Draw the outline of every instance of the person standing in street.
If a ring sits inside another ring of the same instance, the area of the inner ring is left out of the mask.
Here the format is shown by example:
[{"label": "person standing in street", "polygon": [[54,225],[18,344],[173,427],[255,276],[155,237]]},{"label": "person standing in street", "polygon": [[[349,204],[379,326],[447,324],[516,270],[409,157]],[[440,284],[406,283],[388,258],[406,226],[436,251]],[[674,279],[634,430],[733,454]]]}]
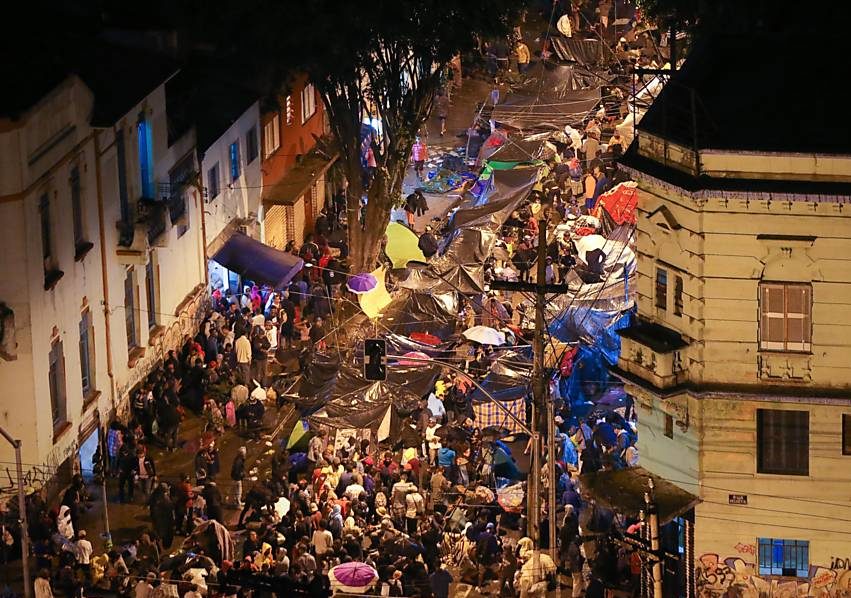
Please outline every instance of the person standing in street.
[{"label": "person standing in street", "polygon": [[444,90],[440,90],[437,95],[434,101],[435,112],[440,124],[440,136],[443,137],[446,131],[446,121],[447,121],[450,104],[449,98],[446,94]]},{"label": "person standing in street", "polygon": [[526,73],[529,67],[531,56],[528,46],[521,40],[517,44],[515,48],[515,52],[517,59],[518,67],[518,71],[522,74]]},{"label": "person standing in street", "polygon": [[231,478],[235,483],[236,490],[235,493],[235,504],[240,507],[245,506],[242,500],[243,482],[245,475],[245,462],[247,451],[246,446],[241,446],[234,458],[231,469]]},{"label": "person standing in street", "polygon": [[241,378],[241,382],[247,386],[250,382],[250,374],[252,358],[252,348],[251,343],[244,330],[235,343],[235,350],[237,366],[237,370]]},{"label": "person standing in street", "polygon": [[418,179],[422,180],[425,162],[428,158],[428,151],[427,146],[418,135],[412,147],[412,160],[414,164],[414,168]]}]

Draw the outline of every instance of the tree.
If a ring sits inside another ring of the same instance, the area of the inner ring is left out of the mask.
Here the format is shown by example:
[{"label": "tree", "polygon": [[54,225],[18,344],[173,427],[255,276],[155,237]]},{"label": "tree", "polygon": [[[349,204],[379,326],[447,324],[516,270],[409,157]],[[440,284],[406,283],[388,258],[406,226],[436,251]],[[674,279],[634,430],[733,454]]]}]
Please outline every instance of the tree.
[{"label": "tree", "polygon": [[[216,52],[237,68],[253,70],[255,80],[268,83],[270,93],[293,73],[307,73],[323,101],[348,183],[347,206],[351,270],[366,271],[374,268],[393,205],[399,202],[408,161],[416,133],[427,119],[441,79],[441,72],[454,55],[475,47],[476,37],[506,36],[524,8],[525,0],[374,0],[367,2],[346,2],[338,0],[311,0],[307,2],[272,0],[242,0],[238,3],[216,2],[195,7],[182,1],[182,19],[198,37],[215,42]],[[364,189],[361,159],[362,124],[365,115],[381,123],[381,135],[371,141],[377,167],[369,190]],[[363,226],[358,225],[361,199],[366,192],[367,202]]]},{"label": "tree", "polygon": [[[515,0],[460,0],[435,3],[419,0],[379,0],[367,3],[313,0],[302,5],[288,24],[290,33],[284,39],[284,53],[292,59],[289,66],[307,73],[323,100],[348,182],[347,195],[347,214],[349,225],[350,260],[353,271],[370,271],[376,263],[391,210],[400,200],[411,149],[418,131],[429,116],[434,95],[441,83],[441,72],[455,54],[474,47],[476,35],[489,36],[507,35],[518,17],[523,3]],[[371,184],[366,190],[363,183],[362,150],[364,115],[380,122],[381,134],[369,140],[377,165]],[[366,194],[367,201],[362,225],[358,224],[362,198]]]}]

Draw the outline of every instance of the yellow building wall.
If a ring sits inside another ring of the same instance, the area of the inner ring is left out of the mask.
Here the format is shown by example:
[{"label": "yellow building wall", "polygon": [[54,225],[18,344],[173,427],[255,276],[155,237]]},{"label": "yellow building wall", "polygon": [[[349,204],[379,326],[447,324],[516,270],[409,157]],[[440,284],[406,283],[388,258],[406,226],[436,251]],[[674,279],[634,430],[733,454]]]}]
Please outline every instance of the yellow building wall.
[{"label": "yellow building wall", "polygon": [[[841,210],[834,204],[819,204],[712,199],[699,204],[695,200],[643,183],[640,191],[637,245],[639,314],[697,340],[686,351],[690,380],[699,384],[737,384],[786,383],[775,374],[785,370],[785,362],[770,375],[769,361],[783,358],[759,351],[759,317],[758,288],[760,281],[807,282],[813,286],[812,334],[813,354],[797,358],[794,369],[804,372],[798,383],[821,389],[851,389],[851,206]],[[654,279],[658,265],[669,271],[669,297],[666,311],[654,306]],[[672,314],[672,274],[682,275],[684,284],[683,316]],[[762,238],[766,235],[785,236],[790,239]],[[678,228],[667,230],[673,221]]]},{"label": "yellow building wall", "polygon": [[[626,387],[636,400],[640,465],[698,495],[702,502],[696,507],[695,552],[699,596],[724,596],[733,585],[748,589],[743,595],[835,596],[837,591],[851,589],[851,456],[842,455],[842,414],[851,414],[851,204],[839,199],[822,202],[739,193],[692,195],[639,174],[637,303],[640,317],[678,331],[689,345],[676,354],[683,372],[667,379],[670,385],[663,391],[657,386],[672,355],[653,354],[637,340],[624,339],[619,369],[645,380]],[[759,349],[759,282],[804,282],[812,285],[812,351],[808,353],[767,352]],[[810,416],[809,476],[757,474],[757,413],[758,409],[808,410]],[[789,172],[799,180],[847,180],[851,169],[847,158],[826,160],[797,156],[739,156],[701,155],[703,168],[758,178],[778,178]],[[758,576],[758,537],[809,541],[809,579],[779,580]],[[668,271],[668,293],[664,308],[656,308],[655,279],[658,266]],[[673,314],[673,277],[683,279],[683,314]],[[674,418],[673,438],[665,435],[665,414]],[[730,495],[747,495],[747,504],[731,504]],[[684,168],[689,166],[687,152],[680,152]]]}]

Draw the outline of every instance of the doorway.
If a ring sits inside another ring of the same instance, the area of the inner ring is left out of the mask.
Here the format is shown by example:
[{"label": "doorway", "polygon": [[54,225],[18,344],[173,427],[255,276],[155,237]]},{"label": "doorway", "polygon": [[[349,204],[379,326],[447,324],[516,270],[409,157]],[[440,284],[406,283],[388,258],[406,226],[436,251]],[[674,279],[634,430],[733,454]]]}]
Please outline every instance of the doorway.
[{"label": "doorway", "polygon": [[90,482],[94,476],[92,459],[99,445],[99,430],[96,425],[89,435],[80,445],[78,450],[78,454],[81,471],[85,482]]}]

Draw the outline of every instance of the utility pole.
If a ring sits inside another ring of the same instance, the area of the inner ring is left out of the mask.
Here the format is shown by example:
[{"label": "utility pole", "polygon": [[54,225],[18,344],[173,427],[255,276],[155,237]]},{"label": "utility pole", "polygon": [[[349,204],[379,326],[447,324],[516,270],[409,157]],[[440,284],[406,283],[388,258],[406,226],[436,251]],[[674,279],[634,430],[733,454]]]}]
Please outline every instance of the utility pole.
[{"label": "utility pole", "polygon": [[534,542],[536,549],[533,567],[540,571],[541,534],[540,523],[542,494],[540,486],[542,466],[541,460],[542,452],[541,431],[546,430],[549,456],[547,462],[549,551],[555,563],[556,546],[555,481],[554,417],[553,406],[549,398],[549,381],[544,365],[544,340],[546,332],[546,293],[566,293],[567,285],[546,285],[547,228],[546,208],[542,207],[542,216],[538,221],[538,237],[536,279],[534,283],[494,281],[490,285],[492,289],[501,290],[534,292],[536,297],[535,308],[535,331],[533,341],[534,358],[532,380],[533,399],[531,417],[532,460],[527,485],[527,509],[528,515],[527,534]]},{"label": "utility pole", "polygon": [[662,598],[663,594],[662,589],[662,557],[660,549],[659,534],[658,508],[655,502],[654,491],[654,484],[652,479],[648,480],[649,486],[649,490],[644,496],[649,522],[650,547],[653,554],[657,556],[652,565],[652,570],[653,598]]},{"label": "utility pole", "polygon": [[615,542],[638,552],[644,562],[641,578],[641,597],[646,598],[663,598],[663,576],[662,567],[664,561],[674,562],[680,559],[679,555],[666,552],[661,549],[660,539],[658,505],[655,500],[654,483],[651,477],[648,481],[648,491],[644,493],[645,508],[640,512],[641,529],[638,535],[628,533],[624,535],[623,539],[616,539]]},{"label": "utility pole", "polygon": [[19,508],[19,523],[21,527],[21,552],[24,594],[25,598],[30,598],[32,593],[30,572],[29,567],[29,536],[27,515],[25,493],[23,485],[23,473],[21,449],[22,443],[20,439],[15,439],[2,427],[0,427],[0,434],[12,445],[15,450],[17,484],[17,488]]}]

